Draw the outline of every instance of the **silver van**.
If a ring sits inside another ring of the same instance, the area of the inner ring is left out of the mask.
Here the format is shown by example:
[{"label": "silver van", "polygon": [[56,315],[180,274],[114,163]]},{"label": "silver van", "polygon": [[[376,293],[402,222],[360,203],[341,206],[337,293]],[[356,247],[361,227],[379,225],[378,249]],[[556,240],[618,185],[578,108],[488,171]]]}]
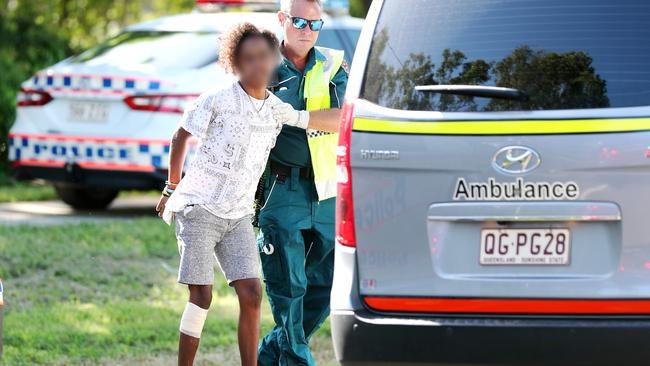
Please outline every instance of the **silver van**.
[{"label": "silver van", "polygon": [[643,0],[374,0],[361,36],[350,73],[339,146],[336,265],[332,302],[332,332],[337,358],[345,365],[648,365],[650,360],[650,128],[650,3]]}]

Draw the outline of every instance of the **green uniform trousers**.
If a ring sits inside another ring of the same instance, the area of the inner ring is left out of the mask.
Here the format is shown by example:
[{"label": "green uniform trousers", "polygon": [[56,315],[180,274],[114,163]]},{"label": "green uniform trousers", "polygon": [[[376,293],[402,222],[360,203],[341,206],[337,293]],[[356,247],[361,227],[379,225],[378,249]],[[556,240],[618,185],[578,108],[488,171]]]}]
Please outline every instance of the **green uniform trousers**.
[{"label": "green uniform trousers", "polygon": [[259,220],[260,232],[258,242],[266,288],[276,325],[260,344],[258,365],[268,366],[285,365],[315,365],[309,348],[309,339],[329,315],[330,295],[333,275],[334,255],[334,234],[335,198],[319,202],[313,180],[299,178],[299,171],[293,167],[291,176],[270,176],[265,185],[265,205],[260,213]]}]

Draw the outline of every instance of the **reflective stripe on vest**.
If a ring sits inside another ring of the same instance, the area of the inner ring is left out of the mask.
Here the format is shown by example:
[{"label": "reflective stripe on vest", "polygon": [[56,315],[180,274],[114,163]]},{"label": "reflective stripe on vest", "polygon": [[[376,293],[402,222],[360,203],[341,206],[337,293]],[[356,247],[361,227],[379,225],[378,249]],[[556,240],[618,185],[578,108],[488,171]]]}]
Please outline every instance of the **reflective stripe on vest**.
[{"label": "reflective stripe on vest", "polygon": [[[338,133],[332,133],[308,129],[307,131],[308,141],[314,174],[314,178],[319,200],[324,200],[336,196],[336,154],[338,142]],[[330,83],[341,66],[345,52],[322,47],[315,47],[326,57],[325,61],[317,60],[314,66],[307,73],[305,77],[304,96],[306,100],[306,107],[308,111],[327,109],[331,108]]]}]

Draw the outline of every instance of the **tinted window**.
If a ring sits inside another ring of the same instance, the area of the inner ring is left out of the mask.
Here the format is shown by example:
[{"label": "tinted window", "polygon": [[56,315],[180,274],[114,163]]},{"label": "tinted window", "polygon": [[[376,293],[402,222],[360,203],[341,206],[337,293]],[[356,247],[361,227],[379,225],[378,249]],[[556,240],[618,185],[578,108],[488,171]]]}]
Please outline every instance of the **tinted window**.
[{"label": "tinted window", "polygon": [[218,34],[213,33],[168,32],[148,31],[138,31],[136,32],[125,32],[111,39],[96,47],[86,51],[71,60],[75,63],[86,63],[90,65],[101,65],[131,68],[145,67],[157,69],[183,69],[200,67],[216,59]]},{"label": "tinted window", "polygon": [[[497,111],[599,108],[650,105],[650,2],[635,0],[481,0],[386,0],[376,29],[367,67],[362,97],[388,107],[400,109],[455,111]],[[513,88],[523,92],[515,98],[503,96],[479,97],[416,91],[416,85],[437,85],[495,86]]]}]

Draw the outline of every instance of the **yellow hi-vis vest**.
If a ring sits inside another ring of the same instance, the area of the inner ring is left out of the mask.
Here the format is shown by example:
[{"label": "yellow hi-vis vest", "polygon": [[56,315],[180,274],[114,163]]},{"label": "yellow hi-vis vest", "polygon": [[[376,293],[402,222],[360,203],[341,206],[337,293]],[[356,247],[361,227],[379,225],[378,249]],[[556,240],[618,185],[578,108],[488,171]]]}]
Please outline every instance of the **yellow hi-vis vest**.
[{"label": "yellow hi-vis vest", "polygon": [[[337,185],[336,180],[336,155],[338,143],[338,133],[333,133],[316,130],[308,129],[307,134],[309,147],[314,175],[314,179],[318,195],[320,201],[336,196]],[[303,93],[306,100],[306,110],[313,111],[331,108],[330,83],[342,65],[344,55],[343,51],[320,47],[315,48],[327,58],[323,61],[317,59],[315,65],[306,73]]]}]

